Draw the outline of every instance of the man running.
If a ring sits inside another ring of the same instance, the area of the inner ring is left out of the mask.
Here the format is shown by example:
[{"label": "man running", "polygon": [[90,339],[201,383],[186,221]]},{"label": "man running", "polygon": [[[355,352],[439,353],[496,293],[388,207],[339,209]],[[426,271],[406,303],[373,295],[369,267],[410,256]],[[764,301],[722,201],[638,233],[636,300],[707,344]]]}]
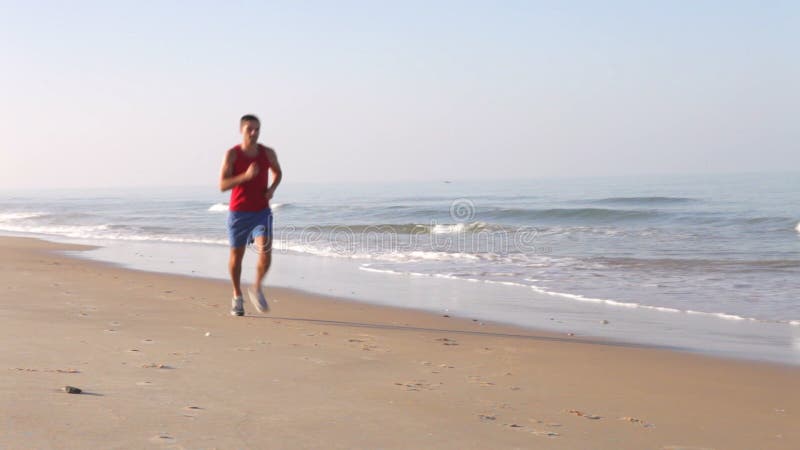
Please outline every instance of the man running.
[{"label": "man running", "polygon": [[[260,128],[260,121],[255,115],[245,115],[240,120],[240,131],[242,135],[242,142],[226,152],[221,170],[220,187],[222,192],[232,189],[227,224],[230,246],[229,270],[233,286],[232,315],[244,316],[243,297],[240,285],[242,260],[248,243],[254,243],[259,257],[256,270],[256,277],[253,287],[248,290],[248,296],[258,312],[264,312],[270,309],[262,291],[262,283],[271,263],[272,239],[272,215],[269,202],[282,178],[282,172],[274,150],[258,143]],[[270,186],[268,171],[273,172],[274,180]]]}]

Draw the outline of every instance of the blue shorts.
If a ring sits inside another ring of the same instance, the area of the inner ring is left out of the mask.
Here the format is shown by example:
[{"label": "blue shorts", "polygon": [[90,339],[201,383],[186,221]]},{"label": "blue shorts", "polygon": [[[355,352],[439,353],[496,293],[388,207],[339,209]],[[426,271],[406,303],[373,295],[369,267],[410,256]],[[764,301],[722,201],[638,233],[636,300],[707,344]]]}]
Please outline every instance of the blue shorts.
[{"label": "blue shorts", "polygon": [[272,237],[272,230],[273,218],[270,207],[263,210],[254,212],[240,211],[229,211],[227,222],[227,227],[230,246],[235,248],[244,247],[256,238],[261,236],[268,237]]}]

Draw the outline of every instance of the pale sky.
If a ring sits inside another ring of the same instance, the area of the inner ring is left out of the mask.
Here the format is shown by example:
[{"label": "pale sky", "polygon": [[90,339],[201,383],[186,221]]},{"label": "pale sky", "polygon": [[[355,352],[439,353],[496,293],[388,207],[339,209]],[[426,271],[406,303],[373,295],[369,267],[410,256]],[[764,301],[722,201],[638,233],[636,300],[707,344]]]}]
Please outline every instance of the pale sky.
[{"label": "pale sky", "polygon": [[238,117],[251,111],[262,118],[262,142],[276,148],[288,182],[528,178],[564,176],[796,170],[800,165],[800,6],[797,1],[455,1],[331,1],[279,2],[141,1],[49,2],[0,0],[0,188],[216,185],[222,154],[239,141]]}]

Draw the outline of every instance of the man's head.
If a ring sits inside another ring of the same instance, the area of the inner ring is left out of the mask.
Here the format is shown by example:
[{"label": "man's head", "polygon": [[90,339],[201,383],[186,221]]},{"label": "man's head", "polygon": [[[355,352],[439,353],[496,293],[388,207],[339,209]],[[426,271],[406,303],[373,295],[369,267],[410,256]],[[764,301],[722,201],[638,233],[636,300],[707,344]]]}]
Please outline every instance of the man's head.
[{"label": "man's head", "polygon": [[243,115],[240,120],[240,128],[243,138],[243,143],[247,146],[254,144],[258,141],[260,130],[260,121],[257,116],[250,114]]}]

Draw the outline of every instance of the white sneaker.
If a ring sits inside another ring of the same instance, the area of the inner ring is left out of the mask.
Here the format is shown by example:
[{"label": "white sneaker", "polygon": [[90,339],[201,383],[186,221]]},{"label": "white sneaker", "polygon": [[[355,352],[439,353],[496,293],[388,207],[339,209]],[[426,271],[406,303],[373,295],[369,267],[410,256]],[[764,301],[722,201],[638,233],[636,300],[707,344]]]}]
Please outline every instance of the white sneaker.
[{"label": "white sneaker", "polygon": [[257,291],[251,288],[248,291],[248,296],[251,302],[258,311],[262,313],[269,311],[269,306],[261,290]]},{"label": "white sneaker", "polygon": [[240,295],[239,297],[233,298],[231,304],[232,308],[230,314],[234,316],[244,316],[243,299]]}]

